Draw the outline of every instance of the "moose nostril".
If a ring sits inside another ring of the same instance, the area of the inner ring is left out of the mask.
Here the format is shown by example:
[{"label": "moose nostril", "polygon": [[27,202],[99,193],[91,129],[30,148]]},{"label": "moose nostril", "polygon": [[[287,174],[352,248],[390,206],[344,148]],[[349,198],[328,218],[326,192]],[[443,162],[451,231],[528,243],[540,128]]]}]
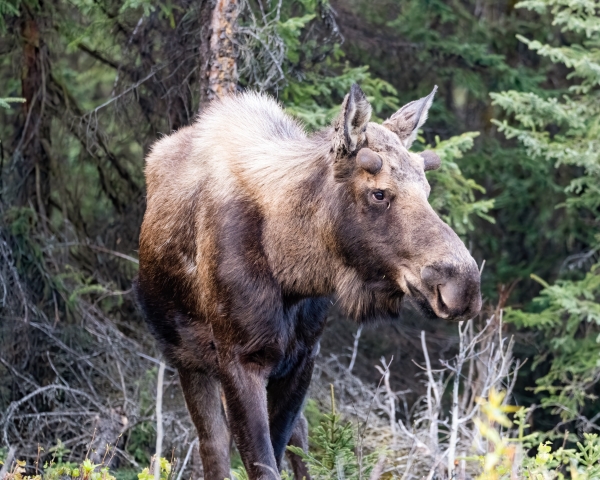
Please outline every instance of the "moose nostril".
[{"label": "moose nostril", "polygon": [[448,306],[445,303],[440,289],[440,285],[437,285],[435,289],[436,295],[436,300],[438,308],[438,316],[445,318],[447,315]]},{"label": "moose nostril", "polygon": [[438,292],[441,302],[450,310],[455,310],[459,309],[462,302],[462,298],[463,296],[461,290],[457,282],[450,282],[438,286]]}]

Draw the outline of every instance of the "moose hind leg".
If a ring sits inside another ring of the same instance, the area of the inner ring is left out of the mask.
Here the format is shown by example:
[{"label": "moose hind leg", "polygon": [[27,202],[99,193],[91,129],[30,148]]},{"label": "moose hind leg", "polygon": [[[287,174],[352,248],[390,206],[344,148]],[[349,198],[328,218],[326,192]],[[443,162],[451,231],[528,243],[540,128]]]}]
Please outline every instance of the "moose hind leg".
[{"label": "moose hind leg", "polygon": [[[287,445],[301,448],[306,453],[308,450],[308,423],[303,413],[300,415],[297,420],[291,437]],[[287,450],[286,454],[293,471],[295,480],[310,480],[310,476],[306,465],[302,459],[297,455]]]},{"label": "moose hind leg", "polygon": [[226,478],[231,478],[230,471],[230,449],[231,443],[228,425],[221,399],[219,382],[216,378],[201,371],[179,368],[180,381],[188,409],[197,431],[200,445],[200,452],[204,473],[204,480],[222,480]]}]

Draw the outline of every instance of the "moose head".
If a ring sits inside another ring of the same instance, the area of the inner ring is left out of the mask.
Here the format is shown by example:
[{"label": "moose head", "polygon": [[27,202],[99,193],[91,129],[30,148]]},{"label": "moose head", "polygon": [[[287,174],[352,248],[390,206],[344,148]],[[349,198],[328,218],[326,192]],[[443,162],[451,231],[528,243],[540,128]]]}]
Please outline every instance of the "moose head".
[{"label": "moose head", "polygon": [[360,282],[341,280],[340,302],[353,317],[364,319],[397,313],[404,295],[410,298],[426,313],[447,320],[463,320],[475,316],[481,308],[480,274],[476,263],[457,234],[437,215],[428,202],[430,188],[424,172],[440,168],[440,158],[432,151],[414,153],[409,150],[426,119],[437,87],[428,96],[406,104],[381,125],[370,121],[371,107],[365,95],[358,85],[353,85],[343,104],[341,113],[333,125],[334,176],[343,205],[337,218],[335,231],[339,254],[360,278]]}]

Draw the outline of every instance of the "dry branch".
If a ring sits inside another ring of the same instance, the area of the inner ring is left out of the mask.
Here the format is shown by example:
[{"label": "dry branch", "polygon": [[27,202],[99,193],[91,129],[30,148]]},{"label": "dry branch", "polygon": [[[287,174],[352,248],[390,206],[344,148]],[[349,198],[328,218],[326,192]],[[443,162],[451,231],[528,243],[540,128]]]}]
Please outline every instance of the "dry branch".
[{"label": "dry branch", "polygon": [[[375,367],[382,376],[382,389],[364,383],[352,374],[335,355],[318,362],[311,394],[326,405],[324,385],[330,382],[335,386],[338,409],[347,418],[364,422],[369,418],[368,425],[361,437],[361,445],[367,451],[373,451],[383,445],[391,450],[384,472],[395,472],[402,480],[432,478],[470,478],[470,464],[460,461],[456,470],[457,451],[461,456],[486,454],[488,446],[472,420],[480,413],[480,404],[475,400],[487,397],[491,389],[504,390],[510,395],[518,365],[512,358],[513,341],[502,336],[501,314],[489,319],[478,331],[472,320],[459,325],[457,355],[449,361],[440,359],[441,368],[435,370],[427,345],[425,332],[420,333],[424,359],[425,395],[419,400],[408,418],[397,419],[396,405],[400,404],[406,392],[394,392],[389,382],[389,370],[380,366]],[[376,415],[368,417],[373,405]]]}]

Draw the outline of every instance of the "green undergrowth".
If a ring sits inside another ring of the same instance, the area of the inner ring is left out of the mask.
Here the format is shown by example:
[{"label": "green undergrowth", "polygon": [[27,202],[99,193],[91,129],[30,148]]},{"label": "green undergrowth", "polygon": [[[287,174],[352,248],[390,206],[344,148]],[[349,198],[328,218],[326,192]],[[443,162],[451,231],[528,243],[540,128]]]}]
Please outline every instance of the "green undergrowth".
[{"label": "green undergrowth", "polygon": [[[80,463],[64,462],[59,457],[53,456],[51,460],[40,466],[36,460],[33,466],[22,460],[16,460],[2,480],[123,480],[127,479],[150,480],[155,479],[153,456],[149,467],[144,468],[136,472],[130,469],[118,469],[112,472],[107,465],[113,460],[108,447],[107,454],[100,464],[94,464],[88,457]],[[159,460],[160,480],[173,480],[172,463],[162,456]],[[4,463],[0,461],[0,467]],[[33,469],[33,473],[28,473]]]}]

